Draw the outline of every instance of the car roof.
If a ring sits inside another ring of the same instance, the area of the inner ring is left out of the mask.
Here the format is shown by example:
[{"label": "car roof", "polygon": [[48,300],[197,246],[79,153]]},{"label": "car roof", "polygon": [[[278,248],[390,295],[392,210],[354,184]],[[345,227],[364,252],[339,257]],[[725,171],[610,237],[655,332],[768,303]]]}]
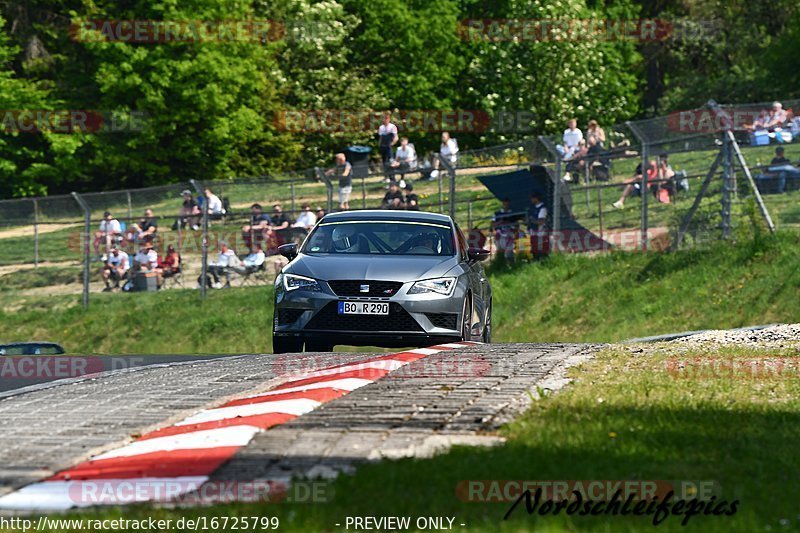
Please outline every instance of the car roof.
[{"label": "car roof", "polygon": [[451,224],[451,219],[448,215],[436,213],[419,211],[385,210],[359,210],[355,211],[347,211],[328,214],[322,219],[325,222],[340,222],[354,220],[370,220],[381,221],[385,220],[406,221],[433,222]]}]

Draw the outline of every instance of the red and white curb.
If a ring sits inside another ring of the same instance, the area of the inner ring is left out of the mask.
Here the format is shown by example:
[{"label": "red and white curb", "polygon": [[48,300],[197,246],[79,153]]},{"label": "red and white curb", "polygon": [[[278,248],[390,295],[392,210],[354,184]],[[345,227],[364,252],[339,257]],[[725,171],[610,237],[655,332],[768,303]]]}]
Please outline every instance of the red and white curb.
[{"label": "red and white curb", "polygon": [[313,410],[323,404],[373,382],[401,367],[435,353],[480,344],[473,342],[460,342],[421,348],[289,376],[284,382],[267,392],[230,401],[219,407],[203,410],[173,425],[148,433],[117,449],[103,453],[45,479],[0,497],[0,509],[14,511],[62,511],[75,507],[175,501],[191,493],[202,493],[211,474],[230,459],[258,433],[287,422]]}]

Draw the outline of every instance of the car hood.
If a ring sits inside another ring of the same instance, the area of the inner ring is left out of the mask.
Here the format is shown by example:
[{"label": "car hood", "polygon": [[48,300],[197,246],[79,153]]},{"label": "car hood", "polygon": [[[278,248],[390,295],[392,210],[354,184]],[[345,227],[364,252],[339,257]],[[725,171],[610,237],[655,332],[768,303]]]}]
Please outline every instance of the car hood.
[{"label": "car hood", "polygon": [[321,254],[307,255],[301,254],[285,268],[287,272],[322,280],[377,280],[406,282],[441,277],[458,264],[459,257],[397,256],[371,256],[359,255],[347,256],[339,254]]}]

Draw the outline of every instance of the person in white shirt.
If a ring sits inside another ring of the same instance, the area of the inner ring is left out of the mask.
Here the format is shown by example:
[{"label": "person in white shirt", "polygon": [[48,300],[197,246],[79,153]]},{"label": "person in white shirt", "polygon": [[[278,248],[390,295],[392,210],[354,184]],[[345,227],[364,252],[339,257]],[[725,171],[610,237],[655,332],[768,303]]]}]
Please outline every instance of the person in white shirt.
[{"label": "person in white shirt", "polygon": [[241,275],[255,272],[265,263],[266,255],[261,245],[257,243],[251,248],[250,254],[243,260],[239,266],[230,267],[233,271]]},{"label": "person in white shirt", "polygon": [[[223,242],[220,245],[220,252],[216,262],[208,265],[208,274],[214,278],[214,288],[220,288],[220,276],[224,276],[226,279],[225,289],[230,287],[230,270],[241,266],[241,261],[233,250],[228,247],[227,243]],[[202,274],[198,279],[198,284],[202,282]]]},{"label": "person in white shirt", "polygon": [[383,122],[378,128],[377,133],[379,140],[379,151],[381,155],[383,168],[388,170],[390,162],[392,159],[392,147],[398,142],[398,130],[396,125],[391,122],[392,114],[388,111],[384,113]]},{"label": "person in white shirt", "polygon": [[317,221],[317,217],[311,209],[311,205],[306,203],[302,205],[302,210],[296,221],[292,227],[301,229],[310,230],[315,225]]},{"label": "person in white shirt", "polygon": [[126,278],[130,269],[129,255],[124,250],[120,250],[117,246],[112,246],[111,252],[103,269],[102,276],[105,283],[104,293],[113,290],[109,281],[115,281],[114,288],[119,288],[120,281]]},{"label": "person in white shirt", "polygon": [[[456,140],[450,137],[449,132],[443,132],[441,137],[440,156],[449,162],[452,166],[456,165],[458,158],[457,154],[459,150]],[[430,174],[434,177],[438,177],[438,171],[440,159],[438,157],[434,157],[434,170],[436,171],[436,175]]]},{"label": "person in white shirt", "polygon": [[206,208],[208,213],[212,219],[218,219],[225,215],[225,212],[222,200],[207,187],[204,191],[206,199]]},{"label": "person in white shirt", "polygon": [[577,122],[574,118],[568,121],[568,127],[564,132],[562,138],[563,144],[561,147],[562,155],[563,159],[567,159],[571,158],[578,147],[580,142],[583,138],[583,134],[581,130],[577,128]]},{"label": "person in white shirt", "polygon": [[403,180],[405,171],[415,170],[417,166],[417,155],[413,144],[409,144],[409,141],[407,137],[402,137],[400,143],[400,147],[396,150],[395,157],[391,163],[391,167],[400,173],[400,179]]},{"label": "person in white shirt", "polygon": [[764,127],[770,131],[780,131],[787,118],[786,112],[783,108],[781,102],[775,101],[772,106],[772,109],[769,115],[769,117]]},{"label": "person in white shirt", "polygon": [[[103,218],[99,226],[99,231],[95,232],[94,248],[97,255],[101,254],[99,248],[101,243],[104,243],[104,254],[108,254],[112,240],[116,237],[121,236],[122,231],[120,222],[112,216],[110,212],[106,211]],[[103,260],[107,259],[103,256]]]},{"label": "person in white shirt", "polygon": [[153,245],[152,241],[144,241],[139,250],[134,257],[134,266],[137,272],[145,272],[156,271],[158,267],[158,257],[157,252],[153,249]]}]

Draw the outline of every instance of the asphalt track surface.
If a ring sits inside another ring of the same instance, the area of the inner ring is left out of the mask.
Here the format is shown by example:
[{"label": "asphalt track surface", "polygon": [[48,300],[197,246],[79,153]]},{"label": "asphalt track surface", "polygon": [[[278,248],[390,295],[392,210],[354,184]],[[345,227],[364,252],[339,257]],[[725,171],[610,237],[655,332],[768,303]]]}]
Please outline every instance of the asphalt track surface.
[{"label": "asphalt track surface", "polygon": [[[490,433],[524,409],[538,389],[557,389],[565,383],[563,368],[590,359],[597,346],[572,344],[498,344],[456,343],[390,354],[341,353],[271,354],[202,358],[154,358],[136,366],[41,383],[8,391],[0,401],[0,511],[64,510],[88,505],[160,502],[151,492],[178,482],[182,494],[192,494],[194,485],[203,487],[234,481],[246,486],[265,483],[285,487],[291,478],[331,477],[353,469],[360,462],[392,457],[425,456],[455,444],[496,444],[499,438]],[[146,500],[97,502],[77,499],[87,484],[99,481],[112,488],[133,483],[150,491]]]},{"label": "asphalt track surface", "polygon": [[234,357],[234,355],[145,355],[110,356],[72,355],[50,356],[0,356],[0,398],[9,396],[20,390],[33,390],[47,384],[62,380],[75,381],[101,372],[122,371],[151,366]]}]

